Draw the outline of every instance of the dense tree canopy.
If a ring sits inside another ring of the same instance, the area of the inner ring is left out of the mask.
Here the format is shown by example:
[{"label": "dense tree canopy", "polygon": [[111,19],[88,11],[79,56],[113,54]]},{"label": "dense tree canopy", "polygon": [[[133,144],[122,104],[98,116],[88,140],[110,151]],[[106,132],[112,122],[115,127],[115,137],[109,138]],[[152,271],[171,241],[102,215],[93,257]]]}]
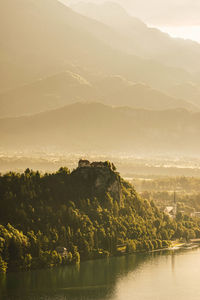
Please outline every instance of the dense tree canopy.
[{"label": "dense tree canopy", "polygon": [[[136,251],[147,251],[167,246],[170,239],[200,237],[200,231],[197,223],[191,218],[179,215],[175,218],[171,218],[160,211],[152,201],[144,200],[137,195],[133,187],[119,176],[112,164],[107,163],[100,167],[88,167],[78,168],[71,173],[67,168],[61,168],[55,173],[42,175],[38,172],[34,172],[28,169],[22,174],[10,172],[0,177],[0,272],[5,272],[7,268],[11,270],[20,269],[27,270],[31,268],[46,267],[62,264],[78,263],[82,259],[95,258],[118,254],[125,251],[129,253]],[[64,256],[56,251],[56,247],[66,247]]]}]

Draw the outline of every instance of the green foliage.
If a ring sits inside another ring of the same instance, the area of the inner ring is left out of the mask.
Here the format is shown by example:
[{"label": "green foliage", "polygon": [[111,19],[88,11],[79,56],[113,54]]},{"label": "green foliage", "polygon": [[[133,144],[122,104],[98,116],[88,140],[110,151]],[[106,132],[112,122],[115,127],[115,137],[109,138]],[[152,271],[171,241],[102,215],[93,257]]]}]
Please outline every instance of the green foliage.
[{"label": "green foliage", "polygon": [[168,248],[170,246],[170,242],[165,240],[163,240],[162,243],[162,247],[164,248]]},{"label": "green foliage", "polygon": [[128,240],[126,244],[126,253],[132,253],[136,251],[136,243],[132,240]]},{"label": "green foliage", "polygon": [[[79,168],[70,173],[67,168],[60,168],[57,173],[43,175],[28,169],[22,174],[10,173],[0,176],[0,273],[9,270],[28,270],[34,268],[51,267],[63,264],[79,263],[81,259],[98,258],[125,252],[130,253],[137,251],[150,251],[169,246],[167,240],[179,238],[189,239],[200,236],[199,225],[197,221],[184,215],[177,214],[176,219],[170,218],[159,210],[153,201],[145,200],[137,195],[133,187],[115,172],[115,168],[110,162],[106,162],[101,167]],[[65,252],[61,253],[56,251],[57,247],[66,248]]]},{"label": "green foliage", "polygon": [[3,260],[1,256],[0,257],[0,275],[2,273],[6,273],[7,267],[7,263]]},{"label": "green foliage", "polygon": [[26,253],[24,257],[22,258],[21,267],[20,265],[21,269],[26,270],[30,270],[32,265],[32,258],[31,254],[27,253]]}]

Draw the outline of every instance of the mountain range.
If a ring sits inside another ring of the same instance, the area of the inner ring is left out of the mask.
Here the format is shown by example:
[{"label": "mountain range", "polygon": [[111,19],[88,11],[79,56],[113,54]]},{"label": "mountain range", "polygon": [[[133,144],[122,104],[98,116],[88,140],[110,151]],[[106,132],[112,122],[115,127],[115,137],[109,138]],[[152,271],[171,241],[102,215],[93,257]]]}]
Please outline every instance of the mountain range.
[{"label": "mountain range", "polygon": [[67,151],[84,151],[109,152],[150,153],[166,153],[197,154],[200,144],[198,137],[200,130],[200,113],[193,113],[183,109],[155,111],[140,109],[132,109],[128,107],[112,107],[99,103],[77,103],[66,106],[62,108],[45,112],[30,116],[0,119],[0,148],[21,150],[26,149],[34,150],[37,146],[46,149],[61,149]]},{"label": "mountain range", "polygon": [[[186,40],[178,38],[172,38],[167,34],[155,28],[149,27],[144,23],[131,15],[123,8],[118,4],[114,2],[106,2],[99,4],[91,2],[79,2],[71,6],[73,10],[95,20],[107,25],[123,36],[125,41],[121,43],[123,50],[127,53],[156,61],[168,66],[180,68],[193,74],[191,81],[185,82],[182,84],[177,84],[175,80],[172,88],[166,87],[166,91],[172,95],[186,100],[190,100],[195,103],[199,103],[200,91],[200,83],[199,79],[200,65],[199,59],[200,53],[200,44],[191,40]],[[190,91],[188,94],[188,84],[190,87]]]},{"label": "mountain range", "polygon": [[158,61],[163,64],[170,66],[184,69],[192,73],[196,73],[200,72],[200,61],[196,59],[200,56],[200,45],[196,42],[190,40],[186,40],[178,38],[172,38],[166,33],[162,32],[156,28],[148,27],[145,23],[129,14],[124,8],[117,3],[108,1],[100,4],[92,2],[79,2],[70,6],[75,11],[81,14],[98,21],[108,26],[120,34],[124,37],[125,42],[122,46],[124,51],[128,53]]},{"label": "mountain range", "polygon": [[[12,101],[13,97],[12,93],[13,89],[17,99],[22,98],[21,91],[25,85],[32,84],[47,77],[55,76],[55,74],[71,71],[83,77],[91,82],[95,81],[97,77],[100,78],[108,76],[119,75],[130,81],[146,84],[163,93],[173,96],[173,87],[176,85],[184,85],[191,82],[198,86],[198,76],[194,73],[190,72],[181,65],[177,66],[172,60],[171,65],[166,65],[166,59],[159,60],[157,54],[153,57],[148,57],[140,51],[128,51],[128,43],[132,43],[140,45],[134,36],[125,34],[112,26],[79,14],[56,0],[45,0],[41,2],[34,0],[2,0],[0,4],[0,43],[1,41],[0,101],[6,101],[3,99],[7,97]],[[191,54],[192,59],[196,60],[196,68],[198,65],[198,51],[194,50]],[[140,26],[137,26],[137,22],[134,22],[136,32]],[[199,45],[194,44],[194,49],[200,49]],[[178,92],[176,91],[175,97],[180,99]],[[173,44],[174,40],[170,38],[166,38]],[[147,42],[146,51],[150,52],[149,47]],[[40,100],[45,102],[43,93]],[[185,99],[188,103],[194,100],[192,99]],[[124,10],[120,10],[119,14],[124,14]],[[138,21],[141,26],[146,28],[145,25]],[[199,105],[197,101],[192,104]],[[11,90],[11,95],[6,96]],[[126,105],[122,99],[121,103]],[[75,94],[75,98],[80,96]],[[114,17],[110,18],[114,21]],[[193,54],[197,52],[197,56]]]},{"label": "mountain range", "polygon": [[45,77],[34,82],[1,94],[0,99],[0,104],[1,108],[0,113],[0,117],[7,117],[25,115],[29,115],[61,107],[71,103],[75,103],[80,101],[85,102],[92,101],[96,101],[110,105],[119,106],[124,105],[136,108],[143,108],[155,110],[161,110],[179,108],[181,107],[193,111],[199,111],[199,106],[195,105],[188,101],[173,97],[163,92],[152,88],[146,84],[142,83],[135,83],[127,80],[121,76],[117,75],[101,77],[94,82],[90,82],[86,79],[78,74],[69,71],[65,71],[51,76]]},{"label": "mountain range", "polygon": [[175,151],[197,152],[198,147],[200,94],[200,44],[172,38],[156,29],[149,28],[141,21],[131,16],[118,5],[111,3],[96,6],[90,3],[69,7],[56,0],[1,0],[0,5],[0,41],[1,45],[0,66],[0,128],[1,148],[23,149],[25,147],[49,147],[53,146],[63,147],[68,150],[129,151]]}]

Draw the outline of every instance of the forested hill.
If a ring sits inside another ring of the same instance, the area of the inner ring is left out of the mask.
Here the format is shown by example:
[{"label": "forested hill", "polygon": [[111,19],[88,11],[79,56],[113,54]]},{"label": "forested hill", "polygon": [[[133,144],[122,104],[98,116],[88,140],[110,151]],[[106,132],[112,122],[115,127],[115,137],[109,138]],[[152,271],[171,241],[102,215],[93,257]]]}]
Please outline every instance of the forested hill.
[{"label": "forested hill", "polygon": [[[117,172],[115,166],[109,162],[97,162],[79,161],[79,167],[71,172],[66,168],[61,168],[55,173],[42,175],[38,172],[34,172],[27,169],[23,174],[10,173],[0,176],[0,271],[19,269],[26,269],[42,267],[49,267],[54,265],[75,263],[82,259],[95,258],[107,255],[114,255],[121,252],[145,251],[168,246],[167,240],[183,237],[187,238],[200,236],[199,226],[195,221],[186,216],[179,214],[175,218],[171,218],[158,210],[154,203],[140,198],[130,184],[123,180]],[[58,247],[64,251],[55,251]]]}]

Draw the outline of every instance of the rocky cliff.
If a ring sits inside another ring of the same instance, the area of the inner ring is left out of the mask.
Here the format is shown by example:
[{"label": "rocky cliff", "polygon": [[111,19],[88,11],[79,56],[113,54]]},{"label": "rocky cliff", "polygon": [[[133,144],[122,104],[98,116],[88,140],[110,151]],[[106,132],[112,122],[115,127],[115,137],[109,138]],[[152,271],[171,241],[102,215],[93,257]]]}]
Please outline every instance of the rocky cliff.
[{"label": "rocky cliff", "polygon": [[82,195],[89,198],[92,196],[102,199],[109,193],[112,198],[117,201],[119,206],[123,205],[122,189],[121,182],[121,178],[116,170],[115,166],[111,163],[107,161],[105,162],[94,162],[90,163],[89,161],[85,160],[80,160],[77,168],[71,173],[71,177],[72,183],[76,181],[77,187],[76,191]]}]

